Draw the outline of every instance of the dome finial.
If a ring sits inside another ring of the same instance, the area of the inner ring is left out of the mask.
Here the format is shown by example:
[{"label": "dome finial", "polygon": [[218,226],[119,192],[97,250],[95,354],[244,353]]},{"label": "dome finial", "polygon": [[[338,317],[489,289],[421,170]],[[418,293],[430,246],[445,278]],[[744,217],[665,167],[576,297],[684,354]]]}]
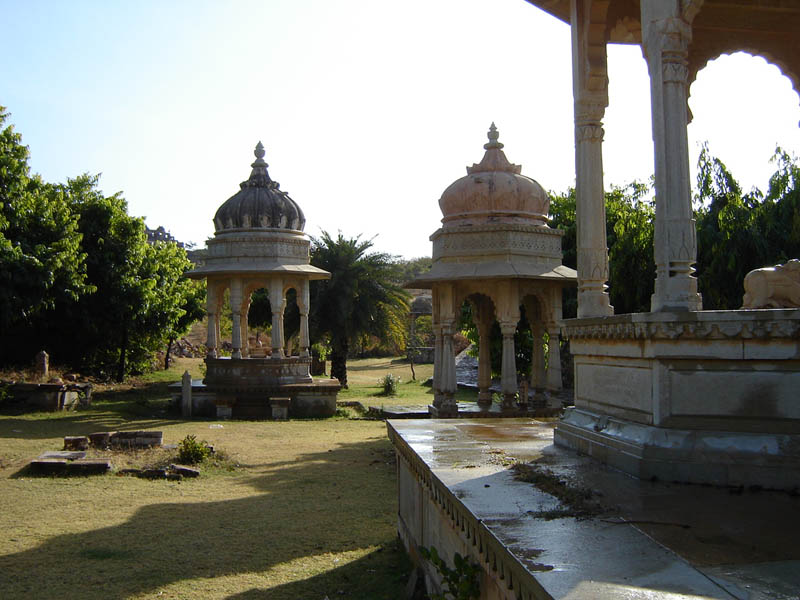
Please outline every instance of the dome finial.
[{"label": "dome finial", "polygon": [[501,149],[505,146],[498,141],[499,137],[499,132],[496,127],[494,122],[492,122],[489,130],[488,134],[489,143],[485,144],[484,147],[486,150],[495,149]]},{"label": "dome finial", "polygon": [[259,141],[256,146],[254,152],[256,159],[251,165],[252,169],[249,179],[241,184],[241,187],[249,186],[252,187],[261,187],[273,185],[277,187],[277,183],[270,180],[267,168],[269,165],[264,161],[265,151],[263,144]]},{"label": "dome finial", "polygon": [[253,168],[265,168],[269,165],[264,161],[265,151],[263,144],[259,141],[255,147],[254,154],[256,158],[255,162],[250,166]]}]

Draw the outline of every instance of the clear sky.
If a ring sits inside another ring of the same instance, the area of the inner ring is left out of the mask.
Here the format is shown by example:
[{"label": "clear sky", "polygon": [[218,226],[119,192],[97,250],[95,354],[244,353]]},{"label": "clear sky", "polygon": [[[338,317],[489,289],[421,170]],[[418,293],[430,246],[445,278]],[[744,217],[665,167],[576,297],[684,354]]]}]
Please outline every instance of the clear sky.
[{"label": "clear sky", "polygon": [[[85,172],[102,174],[100,186],[107,194],[122,191],[133,215],[143,216],[150,227],[164,226],[180,240],[202,244],[213,232],[212,215],[249,175],[255,143],[263,141],[270,173],[304,210],[309,235],[323,230],[375,238],[376,249],[410,257],[430,255],[429,235],[439,227],[438,199],[444,189],[481,158],[489,124],[496,121],[508,158],[549,190],[562,191],[574,183],[573,124],[569,28],[523,0],[408,0],[402,3],[371,0],[0,0],[0,101],[31,151],[31,168],[53,183]],[[690,156],[693,163],[705,139],[745,187],[766,187],[776,144],[800,155],[800,102],[788,79],[760,58],[736,55],[710,63],[691,88]],[[609,50],[610,104],[605,121],[604,167],[606,185],[649,179],[653,168],[648,79],[639,47],[613,46]]]}]

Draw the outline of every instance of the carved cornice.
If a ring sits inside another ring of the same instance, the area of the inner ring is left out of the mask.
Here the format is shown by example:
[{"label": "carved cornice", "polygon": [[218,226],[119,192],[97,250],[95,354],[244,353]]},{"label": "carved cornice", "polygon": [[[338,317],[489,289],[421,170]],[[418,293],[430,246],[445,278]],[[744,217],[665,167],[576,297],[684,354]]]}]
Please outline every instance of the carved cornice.
[{"label": "carved cornice", "polygon": [[[716,340],[749,339],[765,340],[776,339],[796,339],[800,334],[800,311],[795,311],[795,318],[749,318],[753,311],[711,311],[711,314],[729,314],[731,318],[725,319],[658,321],[632,321],[625,315],[611,317],[602,322],[595,319],[584,319],[582,324],[580,319],[574,319],[564,325],[561,330],[563,336],[571,340],[588,339],[631,340]],[[742,318],[736,318],[736,313],[742,314]],[[702,313],[689,313],[695,315],[702,315]]]}]

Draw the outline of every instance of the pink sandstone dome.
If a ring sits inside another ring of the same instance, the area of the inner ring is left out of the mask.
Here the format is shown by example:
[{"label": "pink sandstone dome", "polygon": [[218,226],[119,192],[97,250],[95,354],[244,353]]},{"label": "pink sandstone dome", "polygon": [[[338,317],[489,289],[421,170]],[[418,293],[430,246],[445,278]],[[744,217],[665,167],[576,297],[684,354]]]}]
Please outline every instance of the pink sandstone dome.
[{"label": "pink sandstone dome", "polygon": [[502,150],[504,145],[498,142],[499,134],[493,122],[488,133],[489,143],[484,145],[486,152],[481,162],[467,168],[468,175],[457,180],[446,189],[438,202],[443,215],[442,222],[445,228],[473,225],[508,223],[545,226],[549,208],[549,197],[540,184],[531,178],[521,175],[521,166],[510,163]]}]

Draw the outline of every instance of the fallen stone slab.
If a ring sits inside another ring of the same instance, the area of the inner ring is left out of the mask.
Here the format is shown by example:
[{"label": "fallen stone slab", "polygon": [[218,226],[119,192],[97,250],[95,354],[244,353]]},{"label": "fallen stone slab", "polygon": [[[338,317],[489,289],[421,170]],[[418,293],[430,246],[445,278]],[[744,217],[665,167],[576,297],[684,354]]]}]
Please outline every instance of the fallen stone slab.
[{"label": "fallen stone slab", "polygon": [[167,475],[166,469],[145,469],[140,471],[139,477],[147,479],[166,479]]},{"label": "fallen stone slab", "polygon": [[82,459],[86,457],[86,451],[48,451],[41,454],[38,458],[39,460],[48,459],[57,459],[70,461]]},{"label": "fallen stone slab", "polygon": [[66,459],[48,458],[43,458],[34,459],[29,465],[32,472],[39,475],[56,475],[63,474],[66,472],[68,461]]},{"label": "fallen stone slab", "polygon": [[194,468],[182,465],[175,464],[171,464],[169,468],[173,472],[182,475],[183,477],[194,478],[198,477],[200,473],[199,469]]},{"label": "fallen stone slab", "polygon": [[141,469],[133,468],[124,468],[117,471],[117,476],[139,476],[141,473]]},{"label": "fallen stone slab", "polygon": [[87,450],[89,446],[89,438],[85,436],[64,436],[64,450],[72,451],[76,451]]},{"label": "fallen stone slab", "polygon": [[80,459],[66,463],[66,475],[100,475],[105,474],[111,470],[112,464],[110,460],[106,459]]}]

